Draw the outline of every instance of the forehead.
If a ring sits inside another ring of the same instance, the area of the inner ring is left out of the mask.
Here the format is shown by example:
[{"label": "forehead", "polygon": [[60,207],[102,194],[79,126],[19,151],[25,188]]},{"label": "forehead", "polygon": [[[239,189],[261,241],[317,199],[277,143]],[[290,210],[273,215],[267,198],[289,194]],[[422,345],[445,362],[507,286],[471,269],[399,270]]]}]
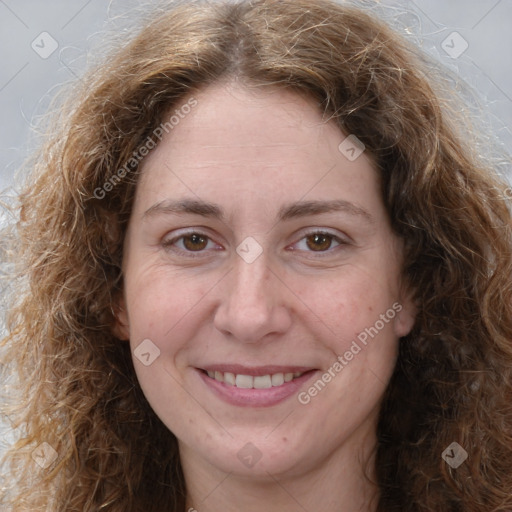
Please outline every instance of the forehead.
[{"label": "forehead", "polygon": [[[193,96],[197,104],[190,112],[179,119],[174,115],[177,124],[165,135],[160,146],[167,146],[177,160],[188,150],[194,150],[196,157],[211,158],[215,161],[235,162],[237,157],[246,164],[264,162],[268,165],[279,165],[278,159],[283,158],[300,160],[305,152],[310,157],[321,157],[323,147],[328,140],[325,136],[325,132],[335,132],[337,138],[341,140],[344,136],[334,123],[325,123],[318,108],[312,100],[289,90],[279,88],[269,89],[249,88],[230,82],[214,84],[200,91]],[[179,104],[164,117],[168,118],[180,111]],[[151,155],[146,161],[151,162]]]},{"label": "forehead", "polygon": [[[289,90],[278,89],[268,90],[249,89],[233,84],[214,84],[193,95],[196,105],[179,116],[179,120],[142,164],[142,177],[137,195],[150,196],[153,202],[166,200],[168,196],[197,195],[210,201],[221,202],[224,196],[228,202],[250,203],[249,199],[259,196],[261,203],[275,203],[285,196],[289,199],[316,199],[315,195],[330,195],[332,199],[345,199],[376,190],[376,175],[372,160],[364,153],[352,162],[340,152],[339,145],[347,137],[332,120],[326,122],[314,101]],[[180,114],[180,106],[176,105],[165,117]],[[342,191],[346,197],[338,197]]]}]

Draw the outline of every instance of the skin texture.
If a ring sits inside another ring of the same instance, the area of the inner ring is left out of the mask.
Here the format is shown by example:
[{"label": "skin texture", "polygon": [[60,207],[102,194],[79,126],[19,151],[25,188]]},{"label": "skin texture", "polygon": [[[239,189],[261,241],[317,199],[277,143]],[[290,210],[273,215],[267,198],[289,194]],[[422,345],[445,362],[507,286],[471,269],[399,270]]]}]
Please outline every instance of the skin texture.
[{"label": "skin texture", "polygon": [[[414,308],[401,281],[401,243],[391,231],[388,215],[380,195],[378,176],[367,153],[350,162],[337,147],[346,137],[332,121],[324,122],[314,103],[292,92],[249,90],[236,83],[218,83],[194,95],[198,103],[145,159],[125,242],[123,267],[125,288],[119,315],[118,334],[135,349],[147,338],[161,351],[158,357],[147,367],[134,355],[134,364],[141,387],[155,412],[177,437],[189,495],[187,505],[201,512],[223,510],[285,510],[373,510],[370,500],[376,489],[363,479],[363,465],[375,444],[375,431],[380,402],[395,365],[399,337],[406,336],[414,324]],[[306,390],[349,349],[358,334],[375,324],[397,302],[403,307],[325,387],[304,406],[294,395],[271,407],[240,407],[223,402],[204,383],[196,369],[211,364],[230,363],[250,366],[293,365],[318,369],[318,375],[300,389]],[[366,211],[372,217],[341,211],[277,221],[278,209],[298,200],[328,200],[343,199]],[[217,203],[226,213],[224,221],[195,214],[143,213],[159,202],[183,197]],[[255,238],[263,252],[249,264],[235,250],[248,237]],[[249,468],[237,455],[248,442],[262,458]],[[208,237],[195,243],[178,237],[188,229]],[[312,232],[326,230],[335,237],[315,242]]]}]

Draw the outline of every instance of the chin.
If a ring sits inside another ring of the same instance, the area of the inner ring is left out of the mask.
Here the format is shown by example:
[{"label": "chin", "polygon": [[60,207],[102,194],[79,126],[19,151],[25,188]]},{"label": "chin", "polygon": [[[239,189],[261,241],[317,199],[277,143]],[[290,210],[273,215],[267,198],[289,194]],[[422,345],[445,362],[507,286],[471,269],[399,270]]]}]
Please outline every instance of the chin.
[{"label": "chin", "polygon": [[312,464],[315,457],[304,452],[304,441],[294,440],[280,435],[271,440],[267,429],[265,432],[258,435],[250,434],[237,436],[233,439],[224,438],[227,442],[224,448],[221,443],[215,443],[215,451],[206,446],[203,453],[196,453],[201,458],[208,461],[215,467],[226,473],[266,481],[273,476],[298,474],[305,471]]}]

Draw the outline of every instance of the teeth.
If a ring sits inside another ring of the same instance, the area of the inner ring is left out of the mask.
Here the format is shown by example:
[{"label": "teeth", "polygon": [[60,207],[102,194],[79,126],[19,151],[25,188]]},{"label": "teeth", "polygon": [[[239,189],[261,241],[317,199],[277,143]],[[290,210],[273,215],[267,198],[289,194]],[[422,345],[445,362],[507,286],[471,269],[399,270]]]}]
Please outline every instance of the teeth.
[{"label": "teeth", "polygon": [[271,375],[266,375],[262,376],[257,376],[253,378],[253,387],[256,389],[264,389],[272,387]]},{"label": "teeth", "polygon": [[274,386],[279,386],[283,384],[284,382],[284,377],[283,373],[276,373],[278,374],[273,374],[271,378],[271,385]]},{"label": "teeth", "polygon": [[228,385],[235,386],[236,383],[236,379],[234,374],[233,373],[225,372],[224,375],[224,383],[226,383]]},{"label": "teeth", "polygon": [[244,375],[236,375],[235,381],[235,385],[240,388],[253,388],[253,378],[252,376]]},{"label": "teeth", "polygon": [[229,372],[207,371],[209,377],[230,386],[234,386],[246,389],[266,389],[283,385],[285,382],[289,382],[295,378],[299,377],[304,374],[300,372],[279,373],[253,377],[248,375],[238,374],[234,374]]}]

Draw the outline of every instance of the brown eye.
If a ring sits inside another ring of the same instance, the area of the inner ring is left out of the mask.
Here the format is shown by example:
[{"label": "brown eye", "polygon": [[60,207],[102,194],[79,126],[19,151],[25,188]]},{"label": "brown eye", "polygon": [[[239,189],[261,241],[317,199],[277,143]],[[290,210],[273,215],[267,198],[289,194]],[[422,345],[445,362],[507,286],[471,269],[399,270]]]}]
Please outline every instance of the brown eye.
[{"label": "brown eye", "polygon": [[351,244],[350,239],[347,240],[344,236],[338,236],[329,232],[320,230],[318,231],[311,231],[308,233],[304,233],[303,237],[295,244],[295,250],[297,249],[307,255],[307,253],[316,253],[316,256],[320,257],[333,255],[343,248],[343,247]]},{"label": "brown eye", "polygon": [[183,242],[184,247],[188,250],[194,251],[201,250],[205,248],[208,242],[208,238],[200,234],[196,233],[191,234],[182,236]]},{"label": "brown eye", "polygon": [[214,244],[212,240],[208,236],[198,232],[189,232],[171,239],[167,239],[162,242],[162,246],[168,251],[176,254],[180,256],[195,257],[201,257],[207,254]]},{"label": "brown eye", "polygon": [[315,233],[306,237],[307,242],[307,246],[313,250],[317,250],[322,251],[329,249],[332,243],[334,236],[332,235],[320,233]]}]

